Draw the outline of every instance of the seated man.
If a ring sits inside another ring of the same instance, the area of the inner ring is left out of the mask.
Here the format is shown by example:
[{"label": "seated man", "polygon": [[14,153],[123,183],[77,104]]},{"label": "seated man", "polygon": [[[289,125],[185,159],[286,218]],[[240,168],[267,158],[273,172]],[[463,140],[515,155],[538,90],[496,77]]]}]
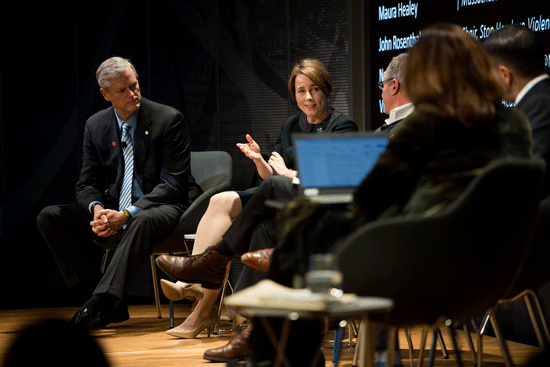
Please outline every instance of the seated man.
[{"label": "seated man", "polygon": [[389,115],[384,124],[375,131],[383,131],[388,133],[396,127],[400,121],[407,117],[413,111],[414,106],[409,100],[404,91],[404,86],[403,82],[404,76],[404,66],[406,62],[408,54],[402,53],[392,58],[386,69],[382,80],[378,84],[381,91],[381,95],[384,105],[384,112]]},{"label": "seated man", "polygon": [[[518,25],[508,25],[493,32],[483,43],[485,49],[492,57],[499,71],[505,86],[505,93],[504,98],[507,102],[515,103],[518,109],[527,115],[531,124],[533,139],[533,154],[544,159],[550,168],[550,78],[545,70],[544,59],[544,49],[541,41],[537,34],[526,27]],[[546,179],[543,197],[550,194],[550,180]]]},{"label": "seated man", "polygon": [[[120,322],[129,318],[127,307],[122,301],[126,287],[140,266],[152,252],[152,243],[175,226],[184,211],[201,192],[190,173],[190,141],[186,117],[173,108],[142,98],[135,68],[129,61],[115,56],[103,62],[96,73],[102,96],[113,105],[91,116],[86,123],[84,134],[83,165],[75,190],[78,203],[45,207],[37,218],[38,230],[52,251],[68,287],[75,288],[84,296],[89,298],[71,321],[86,328],[103,327],[110,322]],[[120,242],[104,275],[99,274],[99,263],[91,263],[86,246],[90,240],[106,241],[114,236],[119,237]]]}]

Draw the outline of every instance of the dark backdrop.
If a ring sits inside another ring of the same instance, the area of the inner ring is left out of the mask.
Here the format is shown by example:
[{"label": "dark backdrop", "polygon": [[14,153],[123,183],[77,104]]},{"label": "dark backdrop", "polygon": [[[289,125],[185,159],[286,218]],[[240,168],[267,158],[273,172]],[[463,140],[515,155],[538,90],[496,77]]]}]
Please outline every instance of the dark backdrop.
[{"label": "dark backdrop", "polygon": [[[542,5],[539,0],[451,0],[439,1],[423,0],[373,0],[365,3],[368,22],[368,35],[365,39],[365,48],[369,53],[369,69],[366,74],[371,78],[370,83],[374,86],[375,82],[382,81],[384,71],[392,57],[407,51],[407,46],[412,46],[420,35],[422,29],[436,22],[450,22],[458,24],[478,40],[483,41],[492,31],[508,24],[520,24],[528,27],[537,33],[543,41],[545,48],[545,64],[548,69],[550,65],[550,7]],[[380,125],[385,117],[383,110],[383,104],[379,93],[374,93],[364,95],[372,105],[372,109],[366,113],[371,120],[374,127]],[[413,7],[415,11],[409,11]]]},{"label": "dark backdrop", "polygon": [[[95,72],[99,64],[108,57],[116,55],[132,59],[138,72],[143,96],[175,107],[186,114],[190,123],[193,150],[226,150],[234,159],[234,190],[249,187],[254,174],[253,165],[236,147],[235,143],[245,141],[244,135],[250,132],[267,154],[272,149],[279,126],[287,116],[298,111],[288,95],[286,83],[292,65],[300,58],[315,57],[324,62],[332,76],[334,85],[331,105],[348,114],[348,2],[335,0],[305,1],[235,1],[101,0],[90,2],[73,0],[62,2],[60,7],[53,2],[14,2],[0,13],[0,153],[1,157],[0,238],[0,307],[32,307],[67,303],[65,286],[51,254],[36,230],[35,217],[44,206],[74,201],[74,187],[80,171],[82,148],[82,132],[85,121],[92,113],[109,105],[101,96],[95,78]],[[144,265],[128,289],[130,295],[150,297],[152,293],[149,265]],[[99,267],[101,251],[95,251]]]}]

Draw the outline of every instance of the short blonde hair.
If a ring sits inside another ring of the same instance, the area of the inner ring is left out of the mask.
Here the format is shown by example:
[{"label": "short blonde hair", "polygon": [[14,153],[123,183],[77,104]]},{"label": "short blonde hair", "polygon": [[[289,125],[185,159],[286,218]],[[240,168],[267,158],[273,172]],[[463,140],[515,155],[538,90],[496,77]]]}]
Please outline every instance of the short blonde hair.
[{"label": "short blonde hair", "polygon": [[301,74],[305,75],[313,81],[321,90],[327,98],[329,97],[332,89],[332,82],[329,74],[326,68],[319,60],[311,58],[306,58],[294,65],[288,83],[288,88],[293,100],[296,100],[295,78]]}]

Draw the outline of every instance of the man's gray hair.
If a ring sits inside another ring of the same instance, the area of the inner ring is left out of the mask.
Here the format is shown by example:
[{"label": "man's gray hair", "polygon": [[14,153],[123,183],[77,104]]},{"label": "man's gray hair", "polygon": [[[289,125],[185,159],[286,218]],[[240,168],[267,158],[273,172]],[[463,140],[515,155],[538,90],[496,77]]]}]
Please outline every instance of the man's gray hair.
[{"label": "man's gray hair", "polygon": [[134,66],[129,60],[119,57],[111,57],[103,62],[99,67],[96,72],[96,78],[100,87],[105,90],[108,90],[110,80],[118,77],[130,66],[134,73],[137,79],[138,76]]},{"label": "man's gray hair", "polygon": [[402,53],[392,58],[386,70],[387,75],[385,76],[388,78],[396,79],[402,86],[403,84],[405,65],[408,57],[408,53]]}]

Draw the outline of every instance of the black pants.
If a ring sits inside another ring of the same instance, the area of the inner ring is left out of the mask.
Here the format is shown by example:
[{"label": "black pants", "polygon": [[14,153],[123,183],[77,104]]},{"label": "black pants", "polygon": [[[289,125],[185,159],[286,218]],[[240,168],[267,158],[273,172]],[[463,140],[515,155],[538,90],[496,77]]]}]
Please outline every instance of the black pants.
[{"label": "black pants", "polygon": [[[349,212],[341,208],[327,207],[319,207],[308,216],[297,223],[293,229],[282,237],[275,248],[268,277],[273,280],[285,286],[292,287],[293,279],[295,275],[303,276],[307,270],[309,256],[314,253],[324,253],[329,252],[332,246],[355,230],[361,221],[351,216]],[[321,352],[321,344],[323,340],[323,322],[316,320],[300,320],[292,322],[285,354],[292,366],[324,366],[325,362]],[[254,319],[253,337],[251,339],[251,345],[254,352],[253,359],[258,362],[275,359],[276,352],[260,319]],[[276,336],[280,338],[283,322],[282,318],[267,318],[268,321]],[[309,212],[309,208],[304,211]]]},{"label": "black pants", "polygon": [[[67,286],[72,287],[98,276],[99,264],[90,262],[88,243],[91,239],[101,243],[107,240],[96,235],[89,224],[93,217],[89,212],[77,204],[47,206],[43,209],[37,218],[38,229],[43,238],[50,248],[60,269]],[[154,240],[167,233],[178,223],[182,211],[178,206],[164,205],[157,207],[139,211],[127,224],[126,228],[118,236],[120,241],[104,274],[92,294],[108,293],[122,299],[127,286],[139,268],[147,259],[152,252],[152,244]]]},{"label": "black pants", "polygon": [[[292,183],[292,179],[282,176],[273,176],[264,180],[247,202],[242,211],[237,217],[230,227],[223,236],[224,241],[234,253],[241,254],[266,248],[274,247],[277,241],[277,230],[275,224],[275,211],[265,206],[265,201],[269,199],[274,200],[289,200],[297,196],[298,192],[297,186]],[[265,273],[244,266],[235,289],[240,290],[255,284],[266,277]]]}]

